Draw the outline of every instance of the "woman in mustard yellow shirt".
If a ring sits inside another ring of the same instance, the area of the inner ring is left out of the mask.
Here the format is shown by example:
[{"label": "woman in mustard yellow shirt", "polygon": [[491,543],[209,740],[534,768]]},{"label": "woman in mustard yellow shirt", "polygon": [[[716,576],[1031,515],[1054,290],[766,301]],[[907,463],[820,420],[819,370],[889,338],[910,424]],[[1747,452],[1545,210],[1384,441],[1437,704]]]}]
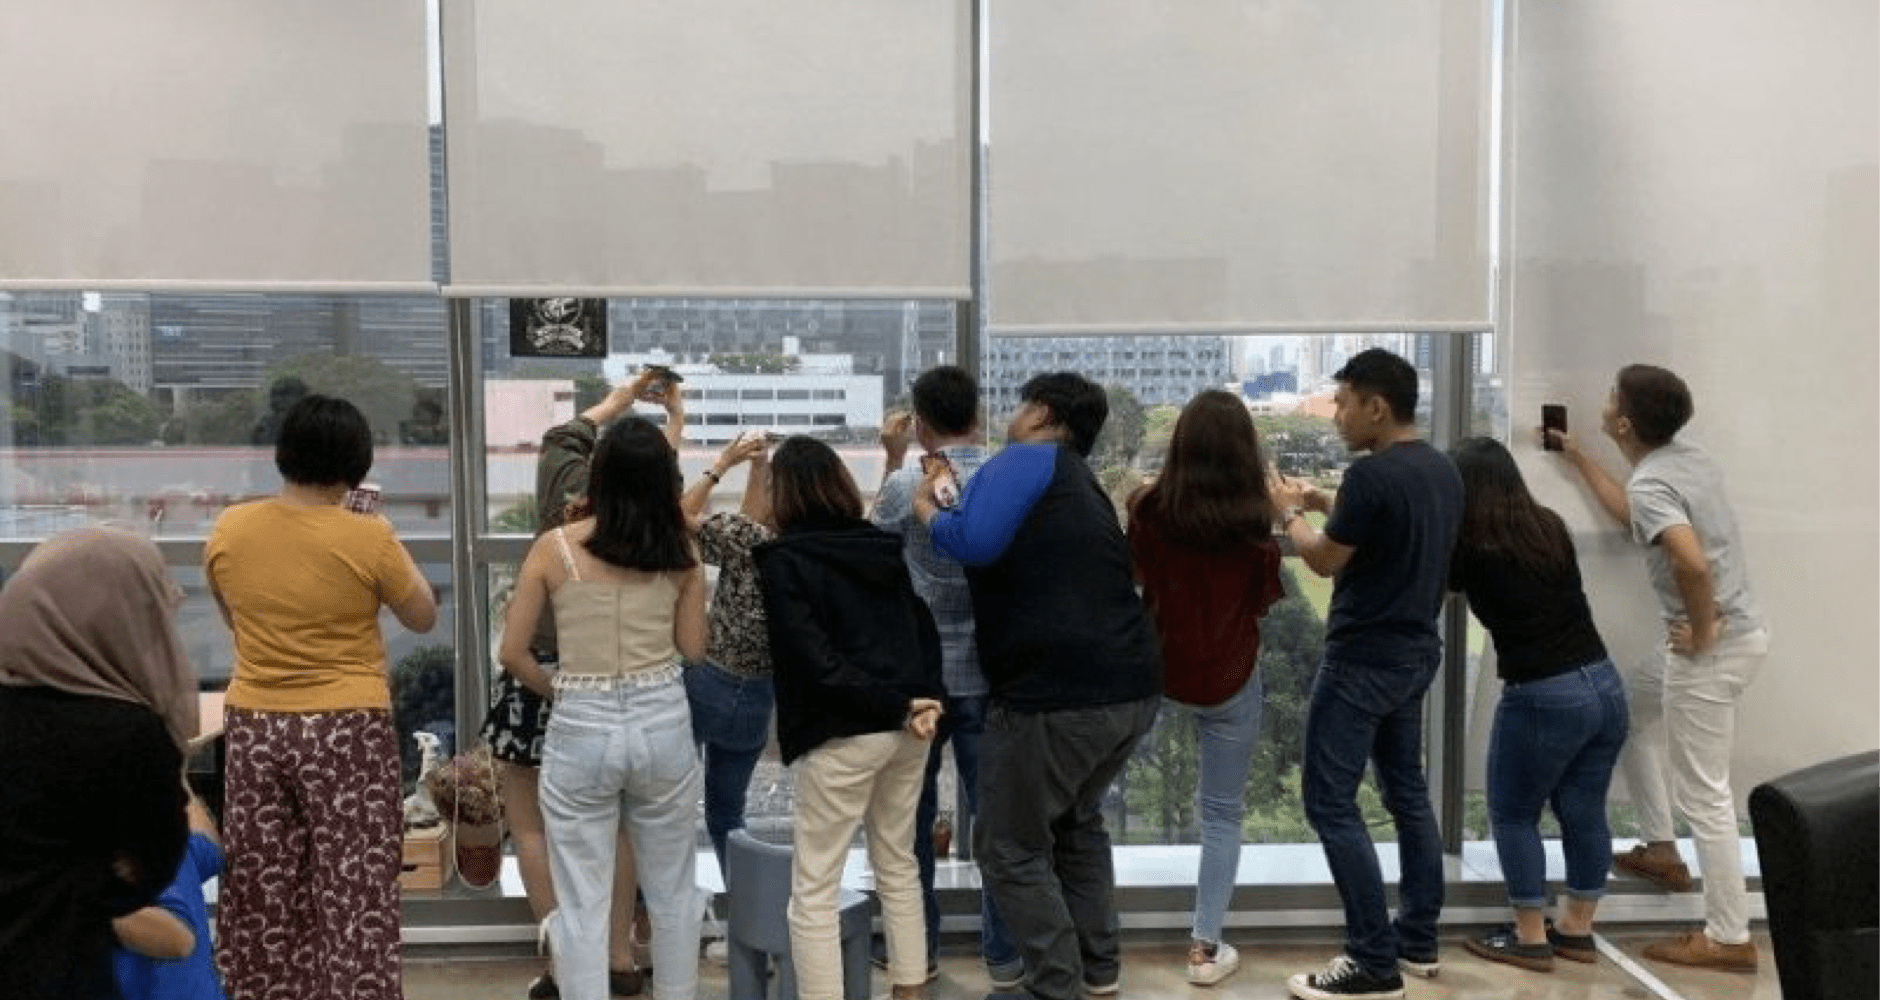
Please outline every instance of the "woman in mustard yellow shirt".
[{"label": "woman in mustard yellow shirt", "polygon": [[285,482],[279,495],[225,510],[214,527],[205,552],[206,576],[234,636],[235,668],[226,696],[227,773],[224,841],[226,864],[219,895],[218,932],[226,990],[231,1000],[277,996],[363,1000],[400,1000],[398,895],[402,826],[400,773],[378,611],[385,606],[410,630],[427,633],[436,623],[435,595],[384,517],[355,514],[341,505],[345,493],[363,480],[374,461],[370,428],[358,409],[344,400],[309,394],[283,418],[275,459]]}]

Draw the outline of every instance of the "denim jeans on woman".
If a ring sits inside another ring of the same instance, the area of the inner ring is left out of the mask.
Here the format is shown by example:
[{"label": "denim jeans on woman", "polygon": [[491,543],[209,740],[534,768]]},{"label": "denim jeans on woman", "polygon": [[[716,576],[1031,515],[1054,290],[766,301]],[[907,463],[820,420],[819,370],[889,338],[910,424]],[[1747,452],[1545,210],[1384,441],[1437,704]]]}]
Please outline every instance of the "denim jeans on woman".
[{"label": "denim jeans on woman", "polygon": [[[1346,914],[1346,953],[1372,977],[1396,976],[1399,956],[1427,960],[1437,953],[1436,927],[1444,892],[1440,833],[1430,805],[1422,757],[1423,699],[1440,661],[1430,659],[1390,664],[1323,662],[1315,679],[1306,726],[1302,797],[1307,818],[1317,832]],[[1400,863],[1400,912],[1394,923],[1389,915],[1380,866],[1356,798],[1367,762],[1371,764],[1384,805],[1393,817]]]},{"label": "denim jeans on woman", "polygon": [[1264,685],[1257,672],[1233,695],[1217,705],[1202,707],[1171,701],[1164,703],[1167,711],[1192,714],[1197,728],[1199,771],[1196,800],[1201,829],[1201,846],[1192,934],[1195,939],[1218,942],[1222,937],[1225,913],[1237,880],[1245,791],[1263,712]]},{"label": "denim jeans on woman", "polygon": [[605,1000],[608,996],[608,925],[617,832],[624,818],[653,931],[654,996],[661,1000],[693,1000],[696,993],[699,931],[705,899],[695,884],[696,834],[701,775],[683,686],[675,681],[650,687],[620,686],[608,691],[558,691],[545,745],[540,788],[549,859],[558,905],[545,922],[562,997],[568,1000]]},{"label": "denim jeans on woman", "polygon": [[1610,659],[1602,659],[1575,670],[1539,680],[1505,685],[1496,710],[1487,761],[1487,798],[1493,835],[1512,907],[1539,908],[1546,904],[1545,859],[1538,824],[1542,808],[1551,802],[1561,827],[1568,894],[1579,899],[1595,900],[1604,894],[1611,848],[1606,809],[1608,785],[1629,725],[1622,680]]},{"label": "denim jeans on woman", "polygon": [[726,839],[732,830],[744,827],[748,785],[766,744],[775,699],[773,677],[743,677],[708,661],[687,665],[684,678],[694,740],[702,749],[704,767],[705,825],[723,874]]}]

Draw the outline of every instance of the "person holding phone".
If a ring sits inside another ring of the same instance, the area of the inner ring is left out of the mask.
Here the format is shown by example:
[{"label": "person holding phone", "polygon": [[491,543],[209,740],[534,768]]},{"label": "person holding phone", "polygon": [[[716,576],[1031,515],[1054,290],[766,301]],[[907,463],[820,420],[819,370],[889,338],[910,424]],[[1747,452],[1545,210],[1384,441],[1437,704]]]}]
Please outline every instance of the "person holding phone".
[{"label": "person holding phone", "polygon": [[[1444,891],[1441,838],[1423,767],[1423,702],[1443,656],[1437,622],[1461,515],[1463,486],[1451,460],[1422,439],[1414,421],[1419,379],[1408,361],[1380,348],[1358,352],[1336,374],[1334,424],[1348,448],[1367,453],[1349,465],[1335,497],[1301,483],[1281,480],[1273,492],[1283,510],[1281,525],[1307,569],[1334,580],[1322,659],[1309,700],[1301,781],[1304,810],[1322,845],[1346,914],[1345,947],[1322,971],[1291,976],[1289,989],[1303,1000],[1349,997],[1402,997],[1402,973],[1431,978],[1440,970],[1437,929]],[[1396,830],[1400,869],[1398,914],[1392,918],[1374,845],[1356,798],[1368,764]],[[1323,530],[1316,530],[1303,515],[1309,509],[1327,515]]]},{"label": "person holding phone", "polygon": [[1689,891],[1692,877],[1677,850],[1672,819],[1674,805],[1690,825],[1704,882],[1705,926],[1645,948],[1646,957],[1682,965],[1752,973],[1758,966],[1741,863],[1740,837],[1730,773],[1737,703],[1766,660],[1769,638],[1749,578],[1744,548],[1718,465],[1703,449],[1677,437],[1695,410],[1685,381],[1662,367],[1634,363],[1619,370],[1601,416],[1602,430],[1633,469],[1623,485],[1564,431],[1542,429],[1542,437],[1575,469],[1603,509],[1644,547],[1665,631],[1665,644],[1627,683],[1631,733],[1619,760],[1638,815],[1642,843],[1613,859],[1614,868],[1674,891]]},{"label": "person holding phone", "polygon": [[[1591,924],[1605,888],[1611,842],[1606,813],[1607,790],[1629,724],[1623,684],[1593,622],[1570,535],[1559,515],[1535,501],[1506,447],[1490,438],[1472,438],[1451,450],[1464,487],[1463,519],[1450,574],[1450,588],[1463,592],[1493,641],[1503,688],[1494,718],[1487,765],[1488,816],[1516,922],[1465,942],[1467,950],[1487,959],[1536,971],[1551,971],[1555,956],[1586,963],[1596,960]],[[1568,900],[1555,926],[1546,922],[1546,864],[1538,819],[1550,802],[1560,825]]]},{"label": "person holding phone", "polygon": [[[987,457],[980,430],[978,384],[970,374],[956,366],[938,366],[920,374],[910,389],[914,412],[886,423],[881,440],[888,471],[870,516],[875,526],[901,537],[903,555],[916,590],[933,615],[940,636],[946,700],[925,768],[914,829],[914,849],[920,872],[929,959],[929,980],[939,973],[933,956],[938,945],[941,914],[935,889],[936,851],[932,832],[939,812],[939,775],[949,744],[959,779],[960,820],[977,815],[980,754],[989,702],[989,687],[981,668],[970,590],[963,565],[935,549],[930,533],[914,512],[914,499],[929,473],[939,479],[938,463],[945,463],[952,496],[940,506],[956,507],[960,486],[969,484]],[[1024,963],[989,891],[980,891],[980,949],[993,991],[1010,990],[1023,982]],[[910,441],[922,447],[921,469],[902,468]],[[885,968],[885,949],[879,949],[876,964]]]},{"label": "person holding phone", "polygon": [[226,861],[218,903],[218,937],[226,988],[236,1000],[273,995],[354,997],[366,1000],[401,998],[398,876],[402,868],[403,796],[379,611],[386,608],[412,633],[430,632],[437,619],[436,596],[387,518],[350,513],[341,503],[373,466],[372,432],[363,414],[347,400],[309,393],[286,413],[274,453],[284,484],[278,496],[230,507],[218,517],[205,548],[205,577],[234,638],[235,666],[226,697],[227,768],[224,824]]},{"label": "person holding phone", "polygon": [[[498,669],[481,734],[495,761],[499,788],[523,886],[532,914],[540,922],[556,908],[556,895],[549,870],[539,784],[543,747],[551,715],[552,679],[560,659],[554,615],[540,615],[529,643],[538,672]],[[644,370],[571,419],[544,432],[536,467],[535,513],[538,535],[587,516],[591,463],[602,428],[632,413],[635,403],[657,403],[667,411],[662,434],[676,451],[685,419],[681,392],[654,394],[657,373]],[[645,988],[635,949],[637,883],[631,844],[623,831],[616,846],[609,945],[610,990],[617,996],[637,995]],[[527,988],[529,1000],[548,1000],[559,993],[552,969],[545,969]]]},{"label": "person holding phone", "polygon": [[1135,572],[1163,643],[1165,708],[1192,715],[1200,751],[1195,810],[1201,821],[1201,846],[1187,975],[1193,985],[1212,986],[1232,975],[1240,965],[1238,951],[1223,939],[1225,912],[1236,881],[1246,786],[1261,722],[1265,689],[1256,671],[1263,615],[1283,594],[1273,524],[1279,513],[1268,487],[1268,470],[1251,417],[1239,397],[1220,390],[1205,390],[1188,403],[1176,422],[1163,469],[1154,484],[1138,491],[1130,499],[1129,541]]}]

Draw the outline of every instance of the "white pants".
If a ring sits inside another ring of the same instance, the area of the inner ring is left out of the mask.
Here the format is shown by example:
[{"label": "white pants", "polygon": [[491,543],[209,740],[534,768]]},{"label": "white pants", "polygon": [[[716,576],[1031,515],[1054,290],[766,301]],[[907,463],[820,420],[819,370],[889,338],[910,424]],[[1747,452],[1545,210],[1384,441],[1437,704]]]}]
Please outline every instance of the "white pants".
[{"label": "white pants", "polygon": [[1691,827],[1704,888],[1707,934],[1718,943],[1737,944],[1749,940],[1747,899],[1741,862],[1740,834],[1730,775],[1737,701],[1761,669],[1768,650],[1768,633],[1760,630],[1718,642],[1710,651],[1691,658],[1664,650],[1626,679],[1631,728],[1619,761],[1637,812],[1641,838],[1648,841],[1674,840],[1673,805]]},{"label": "white pants", "polygon": [[837,902],[843,868],[856,827],[865,823],[867,851],[881,905],[892,985],[924,984],[926,968],[925,917],[913,845],[915,817],[930,744],[898,730],[830,740],[803,755],[793,765],[794,793],[792,890],[787,912],[800,1000],[840,1000],[844,992]]}]

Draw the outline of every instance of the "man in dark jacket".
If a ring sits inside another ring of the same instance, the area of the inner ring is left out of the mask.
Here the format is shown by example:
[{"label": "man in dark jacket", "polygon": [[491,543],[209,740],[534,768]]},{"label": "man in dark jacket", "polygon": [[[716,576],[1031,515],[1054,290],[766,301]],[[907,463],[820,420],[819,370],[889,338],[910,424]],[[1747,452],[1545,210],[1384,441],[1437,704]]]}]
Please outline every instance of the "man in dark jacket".
[{"label": "man in dark jacket", "polygon": [[1074,372],[1037,375],[1021,389],[1022,406],[1011,422],[1006,448],[982,466],[953,511],[937,511],[929,481],[916,497],[916,514],[929,525],[936,550],[965,564],[973,601],[981,663],[992,695],[982,743],[975,848],[984,879],[1023,953],[1028,993],[1049,1000],[1116,993],[1120,971],[1112,857],[1100,807],[1108,788],[1154,720],[1161,689],[1160,647],[1133,583],[1127,545],[1111,503],[1085,461],[1108,414],[1104,390]]}]

